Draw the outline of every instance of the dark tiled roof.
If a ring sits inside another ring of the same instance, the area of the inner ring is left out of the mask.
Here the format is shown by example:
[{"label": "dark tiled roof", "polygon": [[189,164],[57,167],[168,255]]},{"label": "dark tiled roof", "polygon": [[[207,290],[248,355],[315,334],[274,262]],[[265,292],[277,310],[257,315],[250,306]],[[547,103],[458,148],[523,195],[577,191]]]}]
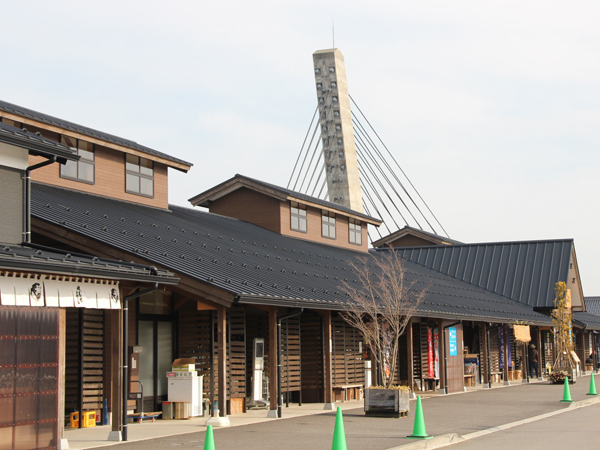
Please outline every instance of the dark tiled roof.
[{"label": "dark tiled roof", "polygon": [[575,312],[573,315],[574,321],[583,324],[586,328],[586,330],[600,331],[600,316],[596,315],[586,312]]},{"label": "dark tiled roof", "polygon": [[20,270],[34,272],[91,277],[106,279],[127,280],[141,282],[156,282],[170,284],[176,284],[179,279],[172,277],[173,274],[162,270],[157,272],[153,267],[119,261],[110,260],[78,254],[67,253],[60,250],[0,243],[0,269],[9,270]]},{"label": "dark tiled roof", "polygon": [[[186,275],[235,295],[242,302],[340,310],[348,299],[340,287],[344,279],[351,283],[355,278],[349,263],[379,256],[305,241],[280,235],[246,222],[208,213],[201,210],[172,206],[166,211],[44,185],[35,184],[33,188],[32,214],[35,218],[52,223],[72,232],[117,248],[179,275]],[[433,283],[428,295],[420,310],[422,316],[510,322],[517,320],[548,324],[550,319],[514,301],[413,263],[407,262],[408,275],[417,280],[417,285],[423,287]]]},{"label": "dark tiled roof", "polygon": [[592,297],[585,297],[584,299],[586,310],[587,313],[593,314],[597,316],[600,316],[600,297],[594,296]]},{"label": "dark tiled roof", "polygon": [[212,188],[189,199],[192,204],[204,206],[208,206],[207,202],[198,203],[197,199],[208,195],[213,191],[217,191],[225,185],[232,184],[236,181],[245,182],[266,188],[280,193],[286,196],[294,197],[299,200],[315,204],[340,211],[352,215],[363,218],[370,221],[381,223],[381,220],[332,202],[327,201],[298,192],[258,180],[238,174],[237,173],[234,177]]},{"label": "dark tiled roof", "polygon": [[567,280],[573,243],[572,239],[559,240],[451,245],[403,248],[398,250],[403,256],[411,261],[515,300],[531,307],[553,307],[555,282]]},{"label": "dark tiled roof", "polygon": [[79,156],[69,147],[45,138],[40,135],[25,131],[2,122],[0,122],[0,141],[8,144],[17,146],[28,150],[30,154],[47,157],[54,156],[64,160],[78,160]]},{"label": "dark tiled roof", "polygon": [[38,121],[43,123],[79,133],[83,135],[119,145],[179,164],[187,166],[192,166],[192,164],[180,159],[141,145],[133,141],[96,130],[45,114],[16,105],[0,100],[0,110]]}]

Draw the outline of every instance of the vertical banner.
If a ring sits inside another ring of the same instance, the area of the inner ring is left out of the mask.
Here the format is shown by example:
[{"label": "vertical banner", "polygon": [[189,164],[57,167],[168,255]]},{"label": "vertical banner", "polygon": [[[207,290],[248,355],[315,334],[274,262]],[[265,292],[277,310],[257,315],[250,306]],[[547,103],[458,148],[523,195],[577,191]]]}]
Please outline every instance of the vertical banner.
[{"label": "vertical banner", "polygon": [[503,326],[502,326],[498,328],[498,332],[499,352],[499,368],[502,369],[504,368],[504,339]]},{"label": "vertical banner", "polygon": [[433,336],[432,329],[428,327],[427,329],[428,347],[427,345],[428,371],[428,377],[430,378],[434,378],[435,376],[433,360]]},{"label": "vertical banner", "polygon": [[439,378],[440,373],[439,368],[439,333],[438,328],[434,328],[433,331],[433,340],[434,354],[434,358],[435,378]]},{"label": "vertical banner", "polygon": [[457,356],[457,331],[455,327],[451,327],[448,329],[449,337],[449,352],[450,356]]}]

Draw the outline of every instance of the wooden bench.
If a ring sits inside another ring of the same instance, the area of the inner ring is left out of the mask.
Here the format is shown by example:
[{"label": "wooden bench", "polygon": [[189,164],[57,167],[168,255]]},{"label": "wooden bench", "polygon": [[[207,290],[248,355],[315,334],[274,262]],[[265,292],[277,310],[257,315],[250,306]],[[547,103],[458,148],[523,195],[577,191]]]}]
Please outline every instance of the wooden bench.
[{"label": "wooden bench", "polygon": [[[360,390],[364,386],[361,384],[345,384],[343,385],[333,386],[334,398],[337,399],[337,392],[341,393],[341,402],[344,402],[349,399],[348,396],[348,390],[352,391],[351,399],[360,399]],[[358,389],[358,395],[356,394]]]},{"label": "wooden bench", "polygon": [[473,387],[476,385],[475,380],[475,374],[465,374],[464,377],[464,385],[469,387]]},{"label": "wooden bench", "polygon": [[424,384],[424,388],[426,383],[427,385],[427,390],[434,391],[436,391],[437,387],[437,384],[439,380],[439,378],[433,378],[425,377],[423,378]]},{"label": "wooden bench", "polygon": [[503,373],[504,372],[490,372],[491,377],[491,381],[495,383],[499,383],[502,377]]}]

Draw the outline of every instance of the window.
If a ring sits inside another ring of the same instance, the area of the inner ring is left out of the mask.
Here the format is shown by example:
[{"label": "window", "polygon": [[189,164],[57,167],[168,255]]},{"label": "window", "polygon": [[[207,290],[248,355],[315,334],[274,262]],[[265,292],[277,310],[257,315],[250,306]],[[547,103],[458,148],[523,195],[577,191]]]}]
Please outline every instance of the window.
[{"label": "window", "polygon": [[291,229],[297,231],[303,232],[307,233],[307,215],[306,206],[299,204],[295,202],[291,202]]},{"label": "window", "polygon": [[353,244],[362,245],[362,225],[360,221],[350,218],[349,221],[349,242]]},{"label": "window", "polygon": [[80,161],[69,161],[65,164],[60,166],[60,176],[66,178],[88,183],[94,184],[95,180],[95,161],[94,144],[68,136],[61,135],[61,143],[70,147],[77,152],[80,157]]},{"label": "window", "polygon": [[147,159],[128,154],[126,157],[126,191],[132,193],[150,197],[154,196],[153,184],[154,186],[154,179],[153,162]]},{"label": "window", "polygon": [[336,238],[336,223],[335,214],[331,212],[323,211],[322,214],[322,236],[327,238],[334,239]]}]

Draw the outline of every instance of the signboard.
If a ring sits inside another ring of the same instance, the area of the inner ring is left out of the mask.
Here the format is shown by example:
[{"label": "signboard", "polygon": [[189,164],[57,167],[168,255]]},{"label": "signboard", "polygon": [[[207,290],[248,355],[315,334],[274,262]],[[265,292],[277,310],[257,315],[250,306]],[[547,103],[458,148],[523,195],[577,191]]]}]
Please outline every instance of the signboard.
[{"label": "signboard", "polygon": [[457,356],[457,331],[455,327],[451,327],[448,329],[449,335],[449,348],[450,356]]}]

